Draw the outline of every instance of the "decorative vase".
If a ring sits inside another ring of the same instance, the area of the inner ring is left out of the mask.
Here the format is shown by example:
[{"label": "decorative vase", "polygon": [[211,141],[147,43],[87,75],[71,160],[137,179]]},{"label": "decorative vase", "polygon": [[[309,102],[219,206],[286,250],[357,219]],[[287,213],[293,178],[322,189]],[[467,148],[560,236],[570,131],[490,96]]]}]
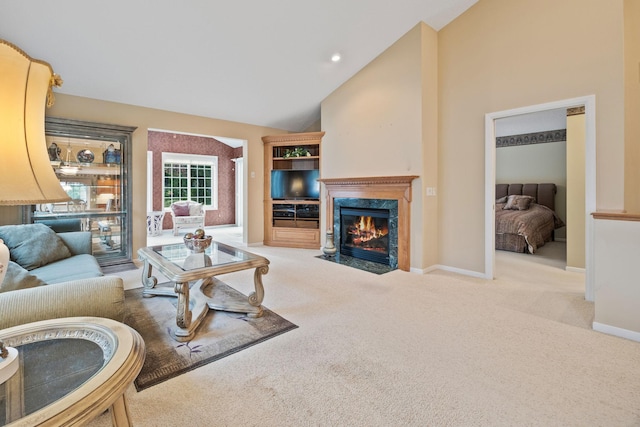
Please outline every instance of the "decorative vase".
[{"label": "decorative vase", "polygon": [[337,251],[337,250],[334,244],[334,236],[333,231],[327,231],[326,236],[326,240],[325,245],[323,248],[323,252],[327,257],[331,257],[335,255]]},{"label": "decorative vase", "polygon": [[93,162],[95,158],[94,154],[91,150],[87,149],[85,149],[78,152],[76,157],[77,157],[78,162],[83,163],[91,163]]},{"label": "decorative vase", "polygon": [[60,155],[61,151],[61,150],[55,142],[52,142],[48,148],[48,154],[50,161],[61,161]]}]

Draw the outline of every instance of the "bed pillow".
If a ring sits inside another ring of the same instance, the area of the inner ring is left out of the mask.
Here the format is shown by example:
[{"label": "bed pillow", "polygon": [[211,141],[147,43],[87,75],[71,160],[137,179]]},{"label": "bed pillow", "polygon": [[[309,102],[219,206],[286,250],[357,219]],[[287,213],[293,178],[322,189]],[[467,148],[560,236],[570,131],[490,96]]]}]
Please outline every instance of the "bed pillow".
[{"label": "bed pillow", "polygon": [[32,270],[59,260],[68,258],[72,255],[69,249],[61,238],[49,227],[43,224],[35,223],[37,224],[28,224],[0,226],[0,237],[9,249],[11,260],[15,262],[27,270]]},{"label": "bed pillow", "polygon": [[4,280],[0,284],[0,292],[4,292],[35,287],[46,285],[47,284],[37,277],[32,275],[26,270],[16,263],[10,260]]},{"label": "bed pillow", "polygon": [[508,198],[508,196],[506,196],[496,199],[496,204],[503,204],[507,202]]},{"label": "bed pillow", "polygon": [[189,216],[190,214],[189,206],[186,204],[175,204],[171,206],[171,207],[175,216]]},{"label": "bed pillow", "polygon": [[508,210],[527,210],[530,206],[533,201],[533,197],[529,196],[521,195],[509,195],[507,201],[507,202],[503,209]]}]

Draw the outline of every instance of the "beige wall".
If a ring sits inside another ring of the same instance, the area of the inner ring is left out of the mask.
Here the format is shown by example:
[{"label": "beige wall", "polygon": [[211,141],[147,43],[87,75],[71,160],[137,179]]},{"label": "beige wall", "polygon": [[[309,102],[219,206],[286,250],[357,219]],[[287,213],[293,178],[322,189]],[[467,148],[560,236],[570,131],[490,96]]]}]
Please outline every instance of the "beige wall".
[{"label": "beige wall", "polygon": [[[438,196],[439,188],[438,184],[439,174],[438,141],[438,36],[436,31],[423,23],[419,25],[422,37],[421,43],[422,49],[421,65],[422,71],[422,157],[423,171],[421,187],[416,186],[421,193],[421,197],[423,201],[422,214],[423,231],[422,238],[423,255],[420,267],[424,268],[439,264],[438,242],[439,238],[439,211]],[[427,187],[435,189],[436,196],[425,196]]]},{"label": "beige wall", "polygon": [[638,274],[637,263],[640,256],[640,222],[634,221],[600,219],[595,221],[595,264],[594,268],[596,285],[595,292],[595,313],[593,325],[594,329],[640,341],[640,289],[637,278]]},{"label": "beige wall", "polygon": [[[437,186],[437,33],[424,24],[419,24],[353,77],[330,95],[322,103],[322,128],[326,133],[323,139],[321,177],[329,178],[410,175],[417,175],[422,177],[413,181],[411,212],[411,268],[420,268],[435,263],[437,236],[437,217],[428,219],[427,215],[437,215],[436,199],[426,201],[424,195],[425,176],[430,186]],[[425,175],[425,167],[430,168]]]},{"label": "beige wall", "polygon": [[640,0],[624,0],[625,20],[624,24],[625,60],[625,182],[625,209],[629,212],[640,213],[640,163]]},{"label": "beige wall", "polygon": [[567,237],[566,262],[567,267],[582,269],[586,268],[585,259],[585,229],[586,225],[585,188],[585,114],[567,116],[567,156],[566,160],[567,182],[566,237]]},{"label": "beige wall", "polygon": [[247,141],[244,151],[245,169],[245,239],[249,244],[263,242],[263,223],[262,219],[263,203],[263,151],[262,136],[287,132],[281,130],[176,113],[60,94],[56,94],[56,104],[46,112],[49,116],[138,127],[133,136],[132,150],[133,222],[133,246],[134,260],[138,248],[146,245],[146,190],[147,129],[151,128],[206,135],[230,137]]},{"label": "beige wall", "polygon": [[621,209],[624,200],[623,67],[623,0],[602,1],[598,0],[481,0],[439,32],[440,145],[439,150],[440,256],[441,264],[484,273],[484,115],[488,113],[596,94],[597,206],[601,209]]}]

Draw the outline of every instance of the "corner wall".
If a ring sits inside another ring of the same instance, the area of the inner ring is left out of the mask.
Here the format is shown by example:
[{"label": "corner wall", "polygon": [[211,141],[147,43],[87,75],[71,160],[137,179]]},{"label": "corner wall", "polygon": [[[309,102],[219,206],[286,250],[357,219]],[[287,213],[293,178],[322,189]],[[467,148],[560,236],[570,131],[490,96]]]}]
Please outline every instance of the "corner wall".
[{"label": "corner wall", "polygon": [[640,41],[640,2],[636,0],[624,0],[624,39],[625,49],[624,53],[625,65],[625,73],[624,78],[625,88],[625,200],[624,208],[628,212],[640,213],[640,170],[638,166],[640,162]]},{"label": "corner wall", "polygon": [[488,113],[596,94],[597,205],[599,209],[621,209],[624,201],[624,144],[623,47],[623,0],[600,1],[596,0],[519,0],[481,0],[438,33],[440,114],[439,178],[440,228],[440,263],[469,271],[484,272],[484,223],[484,116]]},{"label": "corner wall", "polygon": [[326,133],[323,139],[321,173],[322,178],[332,178],[417,175],[421,177],[412,182],[411,220],[411,267],[417,270],[436,263],[437,245],[437,204],[436,199],[425,201],[425,176],[430,186],[437,186],[437,33],[421,22],[325,99],[321,104],[322,128]]}]

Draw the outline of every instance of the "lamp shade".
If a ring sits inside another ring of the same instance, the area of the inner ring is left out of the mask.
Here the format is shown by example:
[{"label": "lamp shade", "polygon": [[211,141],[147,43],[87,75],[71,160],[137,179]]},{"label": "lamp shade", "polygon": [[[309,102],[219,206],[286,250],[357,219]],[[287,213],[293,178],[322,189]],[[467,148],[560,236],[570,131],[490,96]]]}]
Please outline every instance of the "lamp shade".
[{"label": "lamp shade", "polygon": [[52,95],[51,87],[61,85],[61,79],[54,73],[48,63],[32,59],[24,52],[10,43],[0,39],[0,106],[0,205],[20,205],[71,200],[62,187],[50,163],[45,140],[45,108],[48,99],[51,106]]}]

